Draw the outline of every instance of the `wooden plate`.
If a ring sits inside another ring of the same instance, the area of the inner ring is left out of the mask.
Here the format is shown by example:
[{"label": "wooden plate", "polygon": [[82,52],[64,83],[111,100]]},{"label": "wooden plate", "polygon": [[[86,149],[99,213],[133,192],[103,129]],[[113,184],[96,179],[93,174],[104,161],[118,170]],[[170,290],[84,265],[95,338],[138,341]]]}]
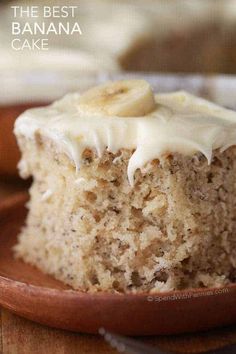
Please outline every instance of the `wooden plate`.
[{"label": "wooden plate", "polygon": [[68,287],[32,267],[14,259],[12,253],[12,247],[16,242],[16,236],[25,219],[26,211],[24,204],[27,198],[26,194],[19,194],[1,203],[0,210],[0,304],[18,315],[49,326],[81,332],[96,333],[101,326],[112,331],[128,335],[146,335],[169,334],[202,330],[236,323],[236,284],[218,289],[199,289],[148,295],[149,294],[130,294],[124,295],[103,293],[93,294],[88,294],[72,290]]}]

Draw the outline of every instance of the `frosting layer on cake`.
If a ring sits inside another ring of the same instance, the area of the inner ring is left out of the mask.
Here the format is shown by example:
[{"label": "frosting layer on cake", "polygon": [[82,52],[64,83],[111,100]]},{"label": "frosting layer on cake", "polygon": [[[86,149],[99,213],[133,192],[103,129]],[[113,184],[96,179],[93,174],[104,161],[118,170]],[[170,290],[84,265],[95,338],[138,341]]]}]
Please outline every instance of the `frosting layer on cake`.
[{"label": "frosting layer on cake", "polygon": [[[229,147],[236,144],[236,112],[223,108],[204,99],[192,95],[183,91],[155,95],[155,105],[152,111],[142,116],[123,116],[106,114],[99,108],[88,109],[82,103],[81,95],[77,93],[69,94],[60,100],[46,107],[30,109],[21,115],[17,120],[15,126],[15,134],[34,139],[37,132],[52,139],[61,151],[67,154],[74,163],[77,170],[79,169],[82,153],[86,148],[95,149],[99,157],[106,150],[115,153],[122,149],[128,149],[134,151],[129,161],[127,174],[130,184],[134,184],[134,174],[136,170],[143,167],[148,162],[161,156],[177,152],[186,155],[190,155],[200,151],[211,163],[212,151],[216,149],[223,151]],[[106,85],[106,91],[112,88],[113,83]],[[132,111],[132,107],[128,104],[128,108]],[[137,100],[132,103],[137,106]],[[135,92],[135,99],[139,98]]]}]

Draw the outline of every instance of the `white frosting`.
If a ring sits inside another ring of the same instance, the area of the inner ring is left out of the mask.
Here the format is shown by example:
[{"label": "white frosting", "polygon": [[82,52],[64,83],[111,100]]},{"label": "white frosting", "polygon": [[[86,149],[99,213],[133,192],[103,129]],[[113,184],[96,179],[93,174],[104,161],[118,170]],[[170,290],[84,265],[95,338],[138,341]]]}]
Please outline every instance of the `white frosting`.
[{"label": "white frosting", "polygon": [[189,155],[199,152],[205,155],[209,164],[211,160],[212,150],[220,148],[222,152],[229,147],[236,144],[236,112],[225,109],[217,105],[183,91],[173,92],[174,93],[158,94],[155,97],[157,105],[155,111],[143,117],[131,117],[103,116],[86,114],[80,110],[78,93],[70,94],[48,107],[31,109],[22,114],[17,120],[15,126],[16,135],[22,134],[28,138],[34,138],[35,133],[39,131],[44,135],[50,137],[62,151],[66,153],[74,163],[78,171],[80,165],[81,155],[85,148],[94,148],[100,157],[105,149],[115,154],[120,148],[135,150],[129,161],[127,174],[130,184],[134,184],[134,174],[137,169],[142,167],[151,160],[170,153],[178,152],[182,154]]}]

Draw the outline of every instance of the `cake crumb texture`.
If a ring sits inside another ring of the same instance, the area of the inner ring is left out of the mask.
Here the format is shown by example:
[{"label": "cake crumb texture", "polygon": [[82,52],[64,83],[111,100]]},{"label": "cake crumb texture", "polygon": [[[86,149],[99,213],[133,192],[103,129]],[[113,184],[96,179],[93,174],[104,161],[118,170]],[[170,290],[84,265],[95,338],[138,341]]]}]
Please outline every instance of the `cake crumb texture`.
[{"label": "cake crumb texture", "polygon": [[19,242],[15,248],[15,255],[76,289],[84,291],[135,292],[158,292],[179,289],[220,286],[236,281],[236,187],[235,183],[236,167],[236,147],[231,147],[222,153],[217,150],[213,152],[212,163],[208,165],[206,158],[200,153],[188,157],[177,153],[154,160],[135,172],[135,185],[131,188],[127,176],[127,165],[133,151],[122,149],[115,154],[106,151],[99,158],[93,150],[86,149],[83,153],[80,169],[76,172],[74,164],[64,153],[60,152],[51,140],[38,134],[37,139],[29,139],[18,135],[18,141],[23,153],[22,159],[27,163],[26,173],[34,178],[30,193],[29,212],[26,223],[19,237]]}]

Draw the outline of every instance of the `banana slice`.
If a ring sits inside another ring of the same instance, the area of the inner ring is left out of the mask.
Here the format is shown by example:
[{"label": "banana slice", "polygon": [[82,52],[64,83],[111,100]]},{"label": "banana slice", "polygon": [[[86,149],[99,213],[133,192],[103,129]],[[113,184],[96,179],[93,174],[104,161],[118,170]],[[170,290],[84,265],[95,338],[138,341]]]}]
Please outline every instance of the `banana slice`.
[{"label": "banana slice", "polygon": [[79,98],[79,109],[87,113],[102,114],[110,116],[129,117],[135,117],[147,115],[149,113],[154,110],[156,105],[154,96],[150,85],[145,80],[121,80],[123,81],[110,82],[104,85],[98,86],[87,91]]}]

